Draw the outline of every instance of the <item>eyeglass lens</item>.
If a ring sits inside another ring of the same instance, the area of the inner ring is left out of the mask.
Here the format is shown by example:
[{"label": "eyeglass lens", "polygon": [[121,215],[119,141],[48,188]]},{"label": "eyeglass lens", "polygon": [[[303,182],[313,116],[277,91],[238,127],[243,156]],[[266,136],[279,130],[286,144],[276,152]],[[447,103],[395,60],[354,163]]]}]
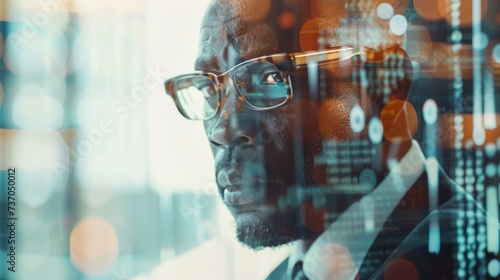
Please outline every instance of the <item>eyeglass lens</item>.
[{"label": "eyeglass lens", "polygon": [[[276,66],[269,62],[252,62],[235,69],[234,76],[234,85],[246,102],[254,107],[263,109],[277,107],[287,101],[288,94],[288,89],[281,73]],[[185,117],[195,120],[207,119],[216,114],[219,98],[216,86],[210,78],[200,73],[195,75],[184,76],[175,80],[174,85],[174,90],[179,108]]]},{"label": "eyeglass lens", "polygon": [[219,100],[216,87],[215,85],[209,77],[202,75],[191,75],[182,77],[176,80],[174,84],[174,90],[179,107],[184,116],[190,119],[199,120],[211,117],[216,114]]},{"label": "eyeglass lens", "polygon": [[287,100],[288,92],[284,79],[280,71],[272,63],[266,62],[256,62],[240,67],[235,73],[234,78],[237,89],[246,101],[253,106],[260,108],[270,108],[281,104]]}]

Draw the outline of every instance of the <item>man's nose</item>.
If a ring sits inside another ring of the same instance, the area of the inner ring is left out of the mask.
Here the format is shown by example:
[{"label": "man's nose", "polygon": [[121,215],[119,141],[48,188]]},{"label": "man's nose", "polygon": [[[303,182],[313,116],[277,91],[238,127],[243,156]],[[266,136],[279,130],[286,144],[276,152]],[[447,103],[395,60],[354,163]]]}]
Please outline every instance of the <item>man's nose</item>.
[{"label": "man's nose", "polygon": [[258,143],[258,132],[262,129],[261,124],[261,113],[248,108],[236,93],[234,88],[228,88],[224,93],[219,114],[214,117],[213,124],[209,129],[208,134],[208,138],[212,145],[219,146],[250,145],[254,145]]}]

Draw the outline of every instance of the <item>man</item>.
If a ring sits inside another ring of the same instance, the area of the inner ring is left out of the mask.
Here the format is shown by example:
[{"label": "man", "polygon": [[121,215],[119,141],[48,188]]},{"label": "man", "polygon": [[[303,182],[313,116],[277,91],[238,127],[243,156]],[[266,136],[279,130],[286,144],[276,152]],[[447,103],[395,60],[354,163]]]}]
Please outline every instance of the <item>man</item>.
[{"label": "man", "polygon": [[[416,109],[406,100],[411,82],[411,63],[401,46],[405,36],[390,31],[389,22],[380,18],[372,11],[377,7],[369,1],[326,0],[320,1],[216,0],[209,6],[201,27],[200,50],[195,66],[197,72],[166,80],[166,90],[173,98],[180,112],[189,119],[203,120],[207,137],[215,159],[217,184],[221,198],[235,219],[238,239],[252,249],[275,247],[293,242],[292,252],[283,275],[278,269],[269,279],[454,279],[461,271],[456,257],[458,228],[455,223],[461,204],[474,203],[440,171],[436,162],[425,158],[417,143],[411,140],[417,129]],[[479,265],[467,271],[471,275],[482,270]],[[476,221],[484,221],[480,214]]]}]

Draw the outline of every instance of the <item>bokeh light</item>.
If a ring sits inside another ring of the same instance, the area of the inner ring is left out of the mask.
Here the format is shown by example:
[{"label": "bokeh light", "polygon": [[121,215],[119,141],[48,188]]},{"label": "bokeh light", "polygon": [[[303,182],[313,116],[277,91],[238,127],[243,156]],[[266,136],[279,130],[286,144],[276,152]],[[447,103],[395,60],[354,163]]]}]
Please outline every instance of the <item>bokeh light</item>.
[{"label": "bokeh light", "polygon": [[[360,280],[357,276],[358,271],[352,257],[351,252],[348,248],[338,243],[328,243],[322,246],[325,253],[327,254],[323,254],[321,258],[317,258],[318,262],[314,267],[314,275],[318,277],[317,279],[347,279]],[[307,261],[304,269],[307,274],[312,274],[312,271],[307,271],[312,268],[307,267]]]},{"label": "bokeh light", "polygon": [[500,261],[499,261],[496,259],[492,259],[488,264],[488,273],[492,278],[496,278],[499,274],[500,276]]},{"label": "bokeh light", "polygon": [[57,189],[61,190],[62,186],[52,169],[46,169],[42,170],[25,170],[20,173],[18,181],[23,187],[19,189],[18,194],[22,201],[24,201],[28,205],[34,208],[39,207],[45,204],[53,195]]},{"label": "bokeh light", "polygon": [[485,173],[487,177],[492,178],[496,176],[497,174],[497,168],[495,164],[491,163],[490,163],[486,165],[485,169]]},{"label": "bokeh light", "polygon": [[290,12],[283,12],[280,16],[279,20],[279,24],[281,28],[286,29],[288,29],[294,26],[296,20],[294,14]]},{"label": "bokeh light", "polygon": [[415,10],[419,13],[422,18],[429,20],[436,20],[444,17],[443,16],[438,10],[439,2],[443,2],[444,1],[434,0],[414,0],[413,5],[414,3]]},{"label": "bokeh light", "polygon": [[320,26],[319,19],[315,18],[314,18],[305,22],[302,26],[300,30],[300,35],[299,42],[301,50],[304,51],[318,50],[318,39],[320,30]]},{"label": "bokeh light", "polygon": [[[438,10],[442,17],[444,17],[449,24],[453,24],[453,17],[457,16],[460,22],[460,26],[471,26],[473,23],[473,9],[476,8],[472,5],[475,3],[479,3],[479,0],[461,0],[459,5],[452,5],[447,1],[440,0],[442,1],[438,1]],[[488,0],[480,0],[481,10],[481,20],[485,16],[488,11]],[[458,7],[458,10],[453,11],[454,7]]]},{"label": "bokeh light", "polygon": [[418,121],[417,114],[412,104],[403,100],[393,100],[386,104],[383,108],[380,114],[380,119],[382,123],[384,137],[391,142],[396,144],[410,141],[416,133],[418,126]]},{"label": "bokeh light", "polygon": [[[484,50],[488,45],[489,41],[488,37],[485,33],[481,32],[479,33],[475,33],[473,36],[473,42],[477,42],[476,41],[478,42],[476,43],[473,43],[475,48],[477,47],[478,50]],[[476,46],[475,44],[476,44],[478,45]]]},{"label": "bokeh light", "polygon": [[375,144],[379,144],[382,141],[383,137],[383,127],[379,118],[375,117],[374,117],[370,120],[368,128],[368,133],[370,141]]},{"label": "bokeh light", "polygon": [[436,103],[433,99],[429,99],[424,102],[423,109],[423,116],[424,120],[427,125],[433,125],[437,121],[438,115],[438,108]]},{"label": "bokeh light", "polygon": [[32,37],[25,37],[20,27],[6,37],[5,48],[3,60],[8,69],[13,72],[20,75],[33,75],[51,73],[61,75],[65,75],[66,71],[66,64],[68,56],[68,44],[66,38],[63,33],[59,32],[47,33],[33,33]]},{"label": "bokeh light", "polygon": [[372,9],[375,9],[381,6],[386,4],[390,6],[392,8],[393,14],[404,14],[408,8],[409,4],[409,0],[372,0],[373,2]]},{"label": "bokeh light", "polygon": [[47,63],[46,56],[41,46],[44,45],[39,37],[28,40],[20,35],[19,33],[11,33],[5,40],[5,45],[3,61],[6,67],[12,72],[23,75],[28,75],[40,73],[44,68],[47,69]]},{"label": "bokeh light", "polygon": [[459,30],[454,30],[451,34],[451,40],[457,42],[457,41],[461,41],[463,39],[462,32]]},{"label": "bokeh light", "polygon": [[71,232],[70,239],[70,254],[72,262],[80,271],[89,276],[93,277],[102,276],[110,272],[113,268],[118,258],[119,252],[119,244],[117,235],[112,224],[103,218],[97,217],[87,217],[78,222]]},{"label": "bokeh light", "polygon": [[57,129],[62,125],[64,118],[64,113],[63,104],[59,101],[49,96],[49,92],[38,85],[32,84],[22,84],[17,88],[16,96],[13,102],[13,114],[12,118],[14,122],[18,127],[26,129],[30,128],[31,129],[35,128],[38,129],[42,128]]},{"label": "bokeh light", "polygon": [[365,114],[361,107],[359,105],[355,105],[352,109],[350,115],[350,124],[351,128],[354,133],[358,133],[362,132],[365,126]]},{"label": "bokeh light", "polygon": [[374,170],[370,168],[366,168],[361,171],[358,178],[358,181],[360,185],[367,189],[371,189],[375,187],[377,182],[377,176]]},{"label": "bokeh light", "polygon": [[393,34],[399,36],[403,35],[407,30],[408,26],[408,23],[406,18],[402,15],[394,15],[390,20],[390,29]]},{"label": "bokeh light", "polygon": [[402,258],[398,258],[391,261],[385,266],[384,273],[384,280],[398,280],[402,279],[409,280],[419,280],[419,275],[416,265],[411,262]]},{"label": "bokeh light", "polygon": [[496,145],[495,144],[490,142],[485,145],[485,153],[487,157],[492,158],[496,155],[497,151]]},{"label": "bokeh light", "polygon": [[13,139],[12,139],[14,159],[16,163],[26,169],[35,169],[50,168],[49,166],[56,161],[61,161],[65,160],[67,147],[63,139],[57,132],[53,131],[18,130]]},{"label": "bokeh light", "polygon": [[382,3],[378,5],[377,10],[377,14],[379,18],[386,20],[390,19],[394,14],[394,9],[391,4],[387,3]]}]

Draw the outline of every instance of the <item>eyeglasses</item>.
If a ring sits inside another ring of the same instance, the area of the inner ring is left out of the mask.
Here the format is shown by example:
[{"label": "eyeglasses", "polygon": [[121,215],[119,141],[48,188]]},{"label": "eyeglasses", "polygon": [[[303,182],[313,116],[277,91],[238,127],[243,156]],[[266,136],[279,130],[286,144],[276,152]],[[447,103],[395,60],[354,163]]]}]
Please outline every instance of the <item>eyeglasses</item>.
[{"label": "eyeglasses", "polygon": [[283,54],[278,54],[256,58],[240,63],[222,74],[199,71],[187,74],[176,76],[165,81],[165,88],[168,95],[172,97],[180,113],[189,120],[206,120],[216,116],[220,109],[222,97],[228,83],[233,85],[240,100],[249,108],[256,111],[262,111],[274,109],[284,105],[292,98],[293,92],[290,75],[295,70],[308,67],[308,63],[312,62],[316,65],[324,65],[350,59],[355,56],[362,54],[369,57],[374,57],[373,50],[364,48],[339,47],[322,51],[306,52]]}]

